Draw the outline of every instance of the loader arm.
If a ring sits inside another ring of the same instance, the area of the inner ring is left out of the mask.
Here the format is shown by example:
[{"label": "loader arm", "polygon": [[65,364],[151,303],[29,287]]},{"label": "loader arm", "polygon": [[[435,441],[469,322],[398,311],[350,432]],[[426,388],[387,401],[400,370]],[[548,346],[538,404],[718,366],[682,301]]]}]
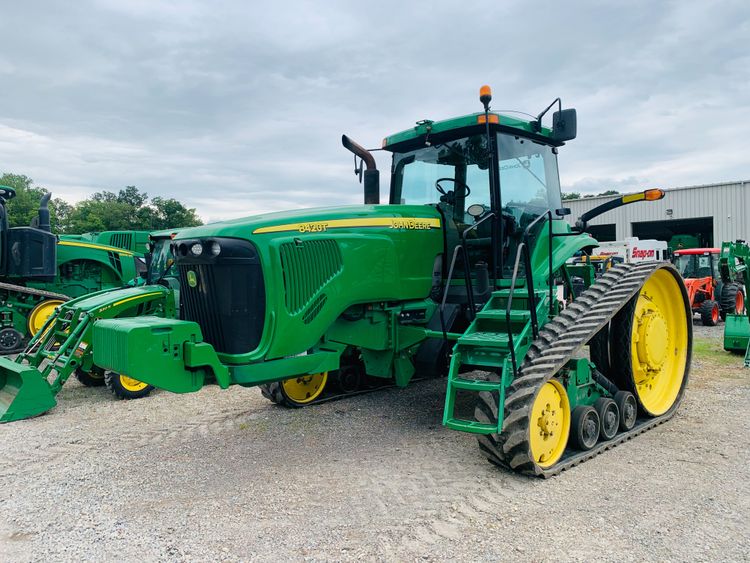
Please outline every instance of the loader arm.
[{"label": "loader arm", "polygon": [[174,316],[173,289],[154,285],[129,288],[117,291],[103,291],[69,301],[59,307],[30,341],[25,351],[12,360],[6,357],[0,357],[0,423],[24,419],[44,413],[56,405],[55,397],[69,377],[78,369],[87,371],[93,368],[93,354],[91,348],[93,326],[100,320],[148,314],[160,316]]}]

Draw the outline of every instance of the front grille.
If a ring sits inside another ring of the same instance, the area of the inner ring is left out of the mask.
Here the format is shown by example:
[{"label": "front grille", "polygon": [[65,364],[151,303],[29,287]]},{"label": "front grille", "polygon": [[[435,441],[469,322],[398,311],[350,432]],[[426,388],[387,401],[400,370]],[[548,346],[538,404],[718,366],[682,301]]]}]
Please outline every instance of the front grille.
[{"label": "front grille", "polygon": [[[207,255],[198,257],[176,256],[180,280],[181,313],[182,319],[196,322],[200,325],[204,340],[213,345],[218,352],[233,354],[247,353],[257,348],[262,335],[265,316],[265,291],[260,260],[254,248],[249,242],[232,239],[210,239],[220,242],[222,250],[218,257]],[[195,241],[190,241],[188,247]]]}]

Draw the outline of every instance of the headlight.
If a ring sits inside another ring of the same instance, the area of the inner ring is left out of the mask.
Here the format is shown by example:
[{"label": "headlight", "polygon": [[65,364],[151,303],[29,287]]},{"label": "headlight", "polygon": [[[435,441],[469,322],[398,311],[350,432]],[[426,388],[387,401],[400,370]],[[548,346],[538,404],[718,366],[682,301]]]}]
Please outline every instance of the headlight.
[{"label": "headlight", "polygon": [[213,256],[217,256],[219,255],[221,251],[221,247],[219,243],[217,241],[213,241],[210,245],[210,251]]},{"label": "headlight", "polygon": [[193,244],[190,248],[190,252],[195,256],[199,256],[201,255],[203,251],[203,247],[201,243],[198,242]]}]

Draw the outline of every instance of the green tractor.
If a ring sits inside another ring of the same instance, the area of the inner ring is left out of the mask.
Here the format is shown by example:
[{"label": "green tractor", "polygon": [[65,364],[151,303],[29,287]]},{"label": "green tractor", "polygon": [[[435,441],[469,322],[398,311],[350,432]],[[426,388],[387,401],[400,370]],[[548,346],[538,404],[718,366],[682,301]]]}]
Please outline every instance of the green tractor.
[{"label": "green tractor", "polygon": [[738,240],[734,242],[723,242],[719,259],[719,269],[724,287],[731,290],[725,292],[730,302],[734,299],[736,314],[728,314],[725,319],[724,340],[724,349],[735,353],[744,354],[744,366],[750,368],[750,311],[747,307],[745,299],[746,292],[750,285],[750,247],[744,240]]},{"label": "green tractor", "polygon": [[[48,203],[51,194],[45,194],[41,201],[38,216],[30,227],[8,228],[6,205],[16,194],[12,188],[0,185],[0,355],[19,351],[26,340],[38,331],[55,309],[70,298],[106,289],[118,288],[137,278],[145,266],[142,254],[116,246],[105,245],[94,242],[95,235],[62,235],[58,237],[50,230]],[[139,232],[123,232],[121,237],[110,236],[109,239],[122,244],[143,237]]]},{"label": "green tractor", "polygon": [[[56,396],[73,373],[81,383],[87,386],[106,386],[118,399],[134,399],[147,396],[154,387],[122,373],[108,372],[93,363],[92,330],[94,322],[104,319],[145,315],[175,318],[179,315],[179,290],[171,249],[172,232],[165,231],[151,234],[144,285],[114,290],[104,290],[69,300],[59,305],[31,339],[24,351],[13,359],[0,357],[0,365],[13,366],[9,369],[0,369],[0,423],[28,418],[46,411],[56,405]],[[34,377],[23,376],[22,373],[35,373]]]},{"label": "green tractor", "polygon": [[[486,87],[479,92],[485,111],[444,121],[420,121],[412,128],[384,139],[383,149],[392,153],[389,204],[379,204],[379,173],[371,153],[344,136],[343,145],[361,159],[358,171],[364,178],[365,205],[274,213],[182,230],[171,243],[180,290],[180,313],[106,318],[99,311],[85,330],[91,330],[92,364],[177,393],[198,391],[210,377],[220,385],[261,386],[266,397],[289,406],[303,406],[372,386],[375,380],[403,388],[417,376],[447,376],[443,424],[449,428],[478,435],[481,452],[492,462],[531,475],[551,476],[670,418],[680,404],[687,381],[692,347],[689,303],[681,277],[670,263],[617,264],[600,277],[580,274],[587,264],[566,265],[578,251],[590,252],[598,243],[585,232],[588,219],[621,205],[664,197],[661,189],[623,196],[585,214],[572,229],[562,208],[557,159],[558,149],[576,136],[576,113],[556,100],[532,121],[490,112],[491,93]],[[15,410],[13,399],[43,397],[50,379],[32,363],[0,360],[1,393],[10,399],[0,416]],[[554,293],[558,280],[570,287],[574,275],[590,282],[563,311]],[[556,103],[550,128],[541,121]],[[43,405],[27,415],[47,411]]]},{"label": "green tractor", "polygon": [[79,235],[62,235],[61,238],[68,240],[74,240],[82,242],[121,248],[135,253],[144,254],[148,252],[149,238],[149,231],[140,231],[132,230],[130,231],[109,231],[84,233]]}]

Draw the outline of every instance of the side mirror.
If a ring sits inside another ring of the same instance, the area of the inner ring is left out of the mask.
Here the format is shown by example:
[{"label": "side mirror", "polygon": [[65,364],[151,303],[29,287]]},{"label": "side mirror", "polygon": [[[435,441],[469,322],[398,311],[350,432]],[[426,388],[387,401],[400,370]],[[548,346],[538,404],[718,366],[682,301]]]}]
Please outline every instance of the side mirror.
[{"label": "side mirror", "polygon": [[553,124],[552,137],[558,141],[568,141],[576,138],[577,132],[577,114],[575,109],[573,108],[553,112]]},{"label": "side mirror", "polygon": [[466,211],[469,215],[475,219],[475,220],[483,215],[485,211],[484,205],[480,204],[473,204],[469,206]]},{"label": "side mirror", "polygon": [[562,217],[567,216],[571,214],[571,210],[572,209],[563,207],[555,210],[555,214],[559,217]]}]

